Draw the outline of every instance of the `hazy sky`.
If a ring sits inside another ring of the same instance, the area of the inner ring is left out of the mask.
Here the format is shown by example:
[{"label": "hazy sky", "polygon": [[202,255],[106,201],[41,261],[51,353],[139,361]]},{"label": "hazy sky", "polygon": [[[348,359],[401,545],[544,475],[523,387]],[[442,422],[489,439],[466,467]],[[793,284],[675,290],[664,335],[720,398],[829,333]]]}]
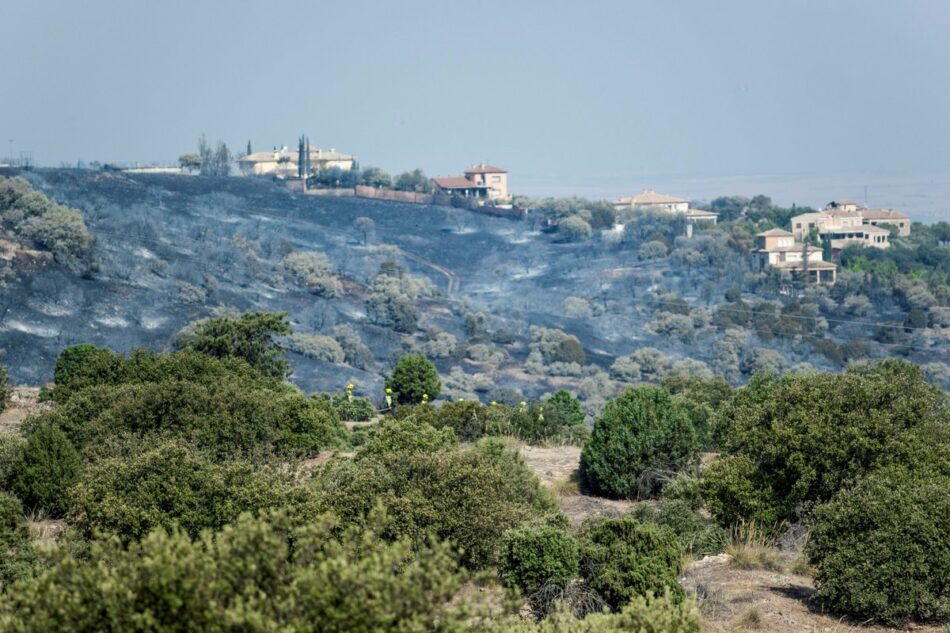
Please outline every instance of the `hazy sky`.
[{"label": "hazy sky", "polygon": [[355,153],[362,163],[394,171],[419,166],[432,175],[452,174],[481,159],[507,167],[521,183],[595,188],[606,183],[630,182],[631,186],[671,178],[871,172],[950,172],[950,2],[943,0],[767,1],[476,1],[280,2],[0,0],[0,53],[4,78],[0,92],[0,155],[30,148],[39,164],[56,165],[63,161],[170,161],[193,148],[199,133],[242,150],[249,138],[256,150],[294,142],[305,131],[316,145]]}]

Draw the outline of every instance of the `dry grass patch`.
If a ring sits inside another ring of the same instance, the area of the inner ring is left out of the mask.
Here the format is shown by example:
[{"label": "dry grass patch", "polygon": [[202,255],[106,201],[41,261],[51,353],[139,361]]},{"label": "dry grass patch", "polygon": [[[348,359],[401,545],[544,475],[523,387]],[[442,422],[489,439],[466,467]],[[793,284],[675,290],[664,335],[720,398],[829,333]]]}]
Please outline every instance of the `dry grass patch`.
[{"label": "dry grass patch", "polygon": [[551,490],[557,497],[567,497],[581,495],[580,479],[579,470],[575,470],[566,478],[552,483]]},{"label": "dry grass patch", "polygon": [[732,544],[728,546],[725,553],[730,556],[730,565],[740,569],[760,569],[777,572],[784,572],[786,568],[785,561],[773,547],[763,531],[753,523],[738,525],[734,530]]}]

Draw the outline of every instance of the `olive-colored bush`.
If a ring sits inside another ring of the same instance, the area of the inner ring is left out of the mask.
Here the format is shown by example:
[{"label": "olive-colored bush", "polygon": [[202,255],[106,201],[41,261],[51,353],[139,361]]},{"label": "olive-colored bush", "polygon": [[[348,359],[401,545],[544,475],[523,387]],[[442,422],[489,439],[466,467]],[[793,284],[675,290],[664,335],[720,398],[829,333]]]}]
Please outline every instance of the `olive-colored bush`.
[{"label": "olive-colored bush", "polygon": [[504,536],[499,564],[500,575],[508,586],[520,590],[523,595],[530,596],[546,585],[562,586],[578,575],[580,555],[577,543],[569,534],[559,527],[550,526],[520,528],[507,532]]},{"label": "olive-colored bush", "polygon": [[157,530],[125,549],[118,540],[93,541],[84,557],[73,557],[66,547],[58,549],[51,567],[44,573],[17,584],[0,605],[0,629],[37,633],[62,630],[65,623],[71,631],[279,631],[372,632],[459,631],[464,616],[450,602],[464,579],[447,545],[431,544],[415,550],[407,541],[388,542],[377,537],[371,529],[341,528],[328,518],[318,518],[296,528],[280,517],[253,518],[245,515],[233,526],[193,539],[183,532]]},{"label": "olive-colored bush", "polygon": [[560,419],[561,424],[568,425],[583,425],[585,421],[585,414],[583,408],[578,399],[573,396],[567,391],[562,389],[558,391],[545,401],[545,404],[551,407]]},{"label": "olive-colored bush", "polygon": [[0,595],[5,586],[18,579],[30,576],[37,569],[39,562],[38,557],[31,544],[29,532],[25,524],[23,507],[19,499],[7,493],[0,491]]},{"label": "olive-colored bush", "polygon": [[[96,362],[79,364],[62,390],[59,386],[53,391],[59,405],[55,410],[42,414],[26,426],[43,420],[62,429],[87,458],[126,454],[129,442],[150,443],[165,438],[181,438],[217,459],[273,453],[284,455],[307,455],[323,449],[345,446],[346,431],[336,413],[327,401],[308,398],[293,386],[262,375],[240,359],[220,359],[186,350],[168,354],[134,353],[127,359],[97,351],[86,357]],[[110,368],[107,372],[98,371],[104,364]]]},{"label": "olive-colored bush", "polygon": [[205,528],[218,529],[232,522],[243,512],[258,513],[262,510],[278,506],[290,496],[290,482],[268,471],[238,462],[216,465],[175,440],[140,454],[129,457],[102,460],[87,468],[79,482],[70,490],[69,523],[81,529],[87,537],[99,532],[117,534],[123,541],[138,540],[157,527],[170,528],[177,525],[194,537]]},{"label": "olive-colored bush", "polygon": [[382,528],[382,534],[391,538],[409,537],[416,544],[424,544],[431,533],[462,549],[462,560],[467,566],[478,568],[495,562],[506,530],[549,517],[561,517],[554,501],[541,487],[537,479],[524,465],[520,457],[495,440],[485,440],[469,448],[459,447],[452,431],[406,419],[385,422],[372,429],[352,459],[342,458],[331,460],[317,473],[314,484],[321,507],[338,515],[346,522],[361,523],[377,504],[385,507],[390,521]]},{"label": "olive-colored bush", "polygon": [[66,435],[56,426],[41,423],[32,426],[29,430],[26,443],[12,466],[11,489],[23,502],[27,508],[42,510],[53,516],[61,516],[66,510],[68,497],[67,492],[69,488],[78,478],[82,469],[82,463],[78,452]]},{"label": "olive-colored bush", "polygon": [[567,610],[562,610],[538,622],[520,619],[497,619],[487,626],[484,633],[615,633],[619,632],[654,633],[699,633],[701,620],[695,604],[666,593],[656,597],[652,595],[636,596],[617,613],[598,613],[579,619]]},{"label": "olive-colored bush", "polygon": [[649,386],[629,389],[608,403],[595,423],[593,432],[581,455],[581,473],[583,481],[593,492],[611,497],[629,497],[644,494],[656,494],[667,474],[679,471],[695,462],[698,456],[698,441],[697,434],[683,405],[672,399],[665,389]]},{"label": "olive-colored bush", "polygon": [[719,408],[716,418],[716,434],[722,451],[731,455],[709,470],[704,488],[708,504],[726,528],[739,517],[767,524],[792,519],[886,463],[913,463],[919,459],[921,448],[913,439],[918,430],[936,424],[948,424],[946,395],[925,381],[918,366],[904,361],[888,360],[872,365],[860,365],[840,374],[790,374],[780,378],[757,376]]},{"label": "olive-colored bush", "polygon": [[684,552],[699,557],[721,553],[729,543],[729,534],[722,528],[693,509],[687,501],[676,499],[662,499],[656,506],[645,503],[638,504],[631,515],[645,523],[650,523],[669,528],[674,533]]},{"label": "olive-colored bush", "polygon": [[618,609],[638,596],[642,597],[651,593],[655,595],[669,591],[677,600],[685,595],[677,581],[683,556],[683,551],[672,531],[668,528],[643,523],[632,517],[598,519],[587,526],[582,549],[581,573],[590,587],[595,591],[614,609]]},{"label": "olive-colored bush", "polygon": [[396,401],[400,404],[411,404],[423,402],[425,396],[430,400],[435,400],[441,392],[441,382],[436,367],[422,355],[406,355],[399,359],[386,383],[386,387],[393,391]]},{"label": "olive-colored bush", "polygon": [[290,372],[289,362],[284,358],[284,350],[276,339],[291,334],[291,328],[285,313],[246,313],[236,317],[219,317],[196,322],[183,333],[178,342],[181,349],[191,349],[216,358],[237,358],[245,361],[264,375],[276,378],[285,378]]},{"label": "olive-colored bush", "polygon": [[862,620],[873,620],[896,625],[910,619],[950,621],[950,473],[949,461],[915,471],[900,467],[888,467],[873,473],[815,511],[805,552],[816,569],[815,580],[818,597],[826,609]]}]

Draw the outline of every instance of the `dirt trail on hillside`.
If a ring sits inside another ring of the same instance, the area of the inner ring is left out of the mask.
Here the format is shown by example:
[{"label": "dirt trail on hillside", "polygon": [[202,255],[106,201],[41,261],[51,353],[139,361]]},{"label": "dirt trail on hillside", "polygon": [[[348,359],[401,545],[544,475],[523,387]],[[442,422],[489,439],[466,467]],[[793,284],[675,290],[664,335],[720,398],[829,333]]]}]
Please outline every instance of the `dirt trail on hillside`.
[{"label": "dirt trail on hillside", "polygon": [[612,500],[580,493],[575,485],[566,483],[573,478],[575,482],[579,466],[581,449],[575,446],[543,447],[521,446],[519,450],[527,465],[537,476],[543,485],[557,493],[563,510],[573,524],[578,524],[591,517],[618,516],[630,510],[634,502],[627,500]]},{"label": "dirt trail on hillside", "polygon": [[14,387],[13,394],[10,402],[5,410],[0,413],[0,432],[18,432],[21,424],[28,416],[45,409],[51,405],[39,402],[39,388],[33,387]]}]

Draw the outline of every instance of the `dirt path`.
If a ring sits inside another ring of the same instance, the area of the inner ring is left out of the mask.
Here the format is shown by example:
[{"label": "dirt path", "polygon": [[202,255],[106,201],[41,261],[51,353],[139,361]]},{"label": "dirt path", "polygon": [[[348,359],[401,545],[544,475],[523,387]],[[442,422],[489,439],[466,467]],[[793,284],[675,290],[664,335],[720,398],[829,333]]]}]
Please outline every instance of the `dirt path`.
[{"label": "dirt path", "polygon": [[694,594],[703,617],[703,633],[727,633],[756,630],[778,633],[895,633],[899,631],[913,631],[917,633],[941,633],[946,630],[938,626],[926,626],[912,625],[907,628],[890,628],[852,622],[822,613],[810,599],[815,592],[811,578],[790,573],[753,569],[749,570],[733,568],[727,553],[690,563],[680,581],[690,594]]},{"label": "dirt path", "polygon": [[446,277],[447,281],[447,287],[446,294],[450,300],[458,291],[460,287],[460,281],[458,277],[454,272],[447,268],[423,258],[400,247],[401,254],[410,260],[433,269],[440,274]]},{"label": "dirt path", "polygon": [[544,486],[555,491],[558,495],[563,510],[573,524],[578,524],[591,517],[620,516],[631,509],[633,502],[628,500],[613,500],[584,494],[580,492],[576,484],[581,452],[581,448],[573,446],[543,447],[521,446],[519,451],[529,469],[535,473]]},{"label": "dirt path", "polygon": [[5,410],[0,413],[0,432],[18,432],[21,424],[29,415],[44,409],[49,406],[39,402],[39,388],[31,387],[14,387],[13,394],[10,402]]}]

